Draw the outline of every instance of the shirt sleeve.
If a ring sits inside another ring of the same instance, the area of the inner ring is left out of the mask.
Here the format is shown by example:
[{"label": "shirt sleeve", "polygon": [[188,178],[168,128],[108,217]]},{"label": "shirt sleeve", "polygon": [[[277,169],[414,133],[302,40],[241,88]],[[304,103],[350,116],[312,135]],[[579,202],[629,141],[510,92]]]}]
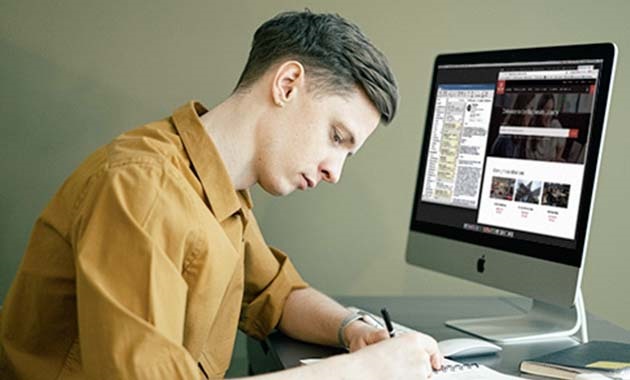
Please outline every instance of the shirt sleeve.
[{"label": "shirt sleeve", "polygon": [[287,256],[280,250],[267,246],[253,214],[249,211],[247,217],[249,222],[245,232],[245,288],[239,328],[249,335],[259,339],[264,339],[279,323],[286,299],[293,290],[309,287],[307,283],[303,280]]},{"label": "shirt sleeve", "polygon": [[187,236],[177,221],[185,218],[182,202],[186,203],[185,194],[177,190],[176,183],[161,165],[135,163],[109,168],[91,178],[77,212],[72,234],[75,257],[79,337],[83,368],[89,379],[197,379],[201,377],[197,364],[182,344],[186,306],[187,284],[181,276],[181,258],[171,252],[182,252],[182,242],[172,237]]}]

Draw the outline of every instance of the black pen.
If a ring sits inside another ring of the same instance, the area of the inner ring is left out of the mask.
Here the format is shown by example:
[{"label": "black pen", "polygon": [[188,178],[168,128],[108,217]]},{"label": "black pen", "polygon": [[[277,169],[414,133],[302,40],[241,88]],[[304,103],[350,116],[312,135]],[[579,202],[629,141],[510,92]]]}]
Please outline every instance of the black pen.
[{"label": "black pen", "polygon": [[381,311],[382,316],[388,331],[390,337],[394,337],[395,336],[395,332],[391,321],[390,316],[386,308],[382,308]]}]

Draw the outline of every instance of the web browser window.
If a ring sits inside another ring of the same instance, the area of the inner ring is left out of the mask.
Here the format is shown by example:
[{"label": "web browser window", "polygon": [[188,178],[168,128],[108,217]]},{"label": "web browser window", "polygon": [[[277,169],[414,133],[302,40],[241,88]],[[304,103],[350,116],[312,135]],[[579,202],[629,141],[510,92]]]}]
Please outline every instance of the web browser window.
[{"label": "web browser window", "polygon": [[601,64],[601,60],[580,60],[575,61],[521,62],[509,63],[438,66],[432,124],[420,203],[416,213],[417,219],[495,235],[549,243],[570,248],[574,247],[579,207],[584,176],[585,161]]},{"label": "web browser window", "polygon": [[591,66],[587,69],[582,66],[559,69],[504,71],[499,73],[494,105],[497,112],[491,123],[492,139],[485,165],[485,175],[482,188],[478,219],[478,223],[537,233],[574,240],[584,171],[584,156],[589,134],[598,70]]}]

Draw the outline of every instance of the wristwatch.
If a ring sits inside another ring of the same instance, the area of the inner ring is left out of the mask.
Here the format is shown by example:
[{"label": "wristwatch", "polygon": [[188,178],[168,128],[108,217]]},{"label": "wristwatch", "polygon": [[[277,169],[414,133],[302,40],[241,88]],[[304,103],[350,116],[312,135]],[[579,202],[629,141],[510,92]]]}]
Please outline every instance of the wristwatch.
[{"label": "wristwatch", "polygon": [[342,321],[338,329],[338,333],[337,333],[339,345],[349,351],[349,347],[346,343],[344,338],[344,334],[346,327],[350,325],[353,322],[359,320],[365,323],[369,323],[365,319],[365,314],[358,311],[354,311],[346,316]]}]

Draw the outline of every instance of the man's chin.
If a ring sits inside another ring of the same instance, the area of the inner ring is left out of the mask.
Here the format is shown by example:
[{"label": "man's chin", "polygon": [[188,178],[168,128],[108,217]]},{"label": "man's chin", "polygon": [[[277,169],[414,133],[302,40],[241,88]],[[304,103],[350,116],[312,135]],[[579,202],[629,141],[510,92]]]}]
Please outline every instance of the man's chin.
[{"label": "man's chin", "polygon": [[274,186],[274,184],[267,184],[259,183],[260,187],[267,193],[273,196],[279,197],[288,195],[293,192],[295,188],[288,186]]}]

